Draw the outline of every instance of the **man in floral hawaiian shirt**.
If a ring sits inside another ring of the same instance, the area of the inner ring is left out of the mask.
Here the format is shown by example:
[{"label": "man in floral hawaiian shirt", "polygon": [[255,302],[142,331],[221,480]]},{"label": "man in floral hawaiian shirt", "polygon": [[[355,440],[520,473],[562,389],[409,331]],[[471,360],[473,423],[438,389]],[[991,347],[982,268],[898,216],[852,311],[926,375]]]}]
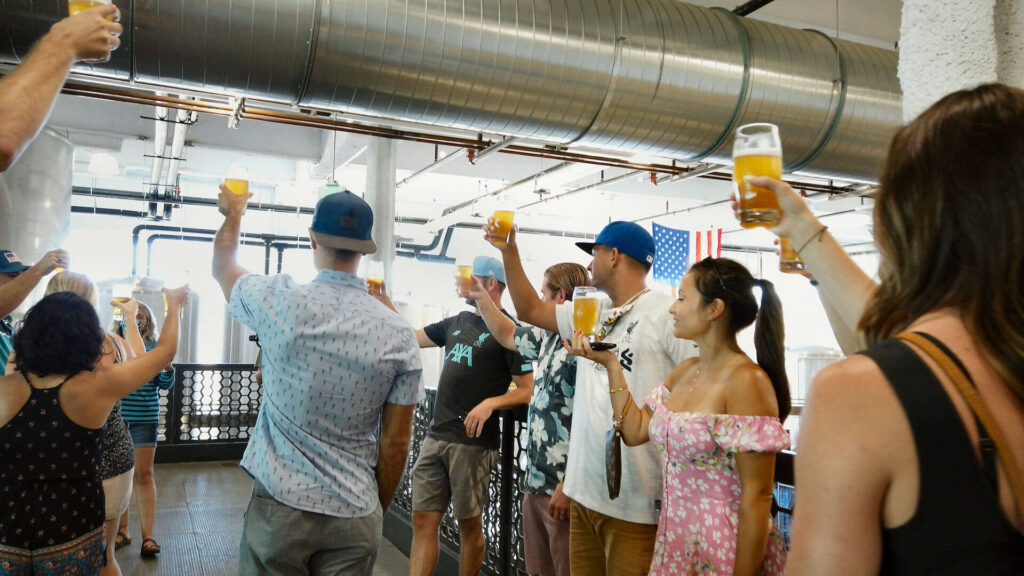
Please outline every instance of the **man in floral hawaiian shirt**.
[{"label": "man in floral hawaiian shirt", "polygon": [[[526,472],[523,488],[524,496],[522,507],[526,565],[527,573],[543,576],[569,576],[569,498],[562,493],[562,485],[568,453],[576,375],[576,358],[567,353],[558,334],[532,326],[518,327],[501,312],[484,294],[483,287],[478,285],[471,295],[482,304],[478,309],[494,338],[505,348],[518,351],[525,360],[537,362],[536,377],[529,407],[527,426],[529,431]],[[549,267],[545,272],[541,292],[543,300],[555,303],[571,300],[575,287],[588,284],[589,277],[584,267],[574,263],[561,263]]]}]

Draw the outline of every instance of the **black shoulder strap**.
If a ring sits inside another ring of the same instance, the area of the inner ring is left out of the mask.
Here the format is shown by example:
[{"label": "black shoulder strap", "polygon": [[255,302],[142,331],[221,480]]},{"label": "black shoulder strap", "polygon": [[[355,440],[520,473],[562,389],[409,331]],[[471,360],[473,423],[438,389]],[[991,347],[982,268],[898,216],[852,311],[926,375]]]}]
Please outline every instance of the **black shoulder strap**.
[{"label": "black shoulder strap", "polygon": [[[998,472],[996,464],[996,458],[997,454],[996,445],[985,426],[972,409],[972,413],[979,435],[979,446],[982,458],[982,463],[988,485],[993,495],[998,495]],[[914,333],[923,337],[933,344],[952,360],[966,377],[971,386],[976,389],[977,387],[967,368],[957,356],[943,343],[932,335],[919,331]]]}]

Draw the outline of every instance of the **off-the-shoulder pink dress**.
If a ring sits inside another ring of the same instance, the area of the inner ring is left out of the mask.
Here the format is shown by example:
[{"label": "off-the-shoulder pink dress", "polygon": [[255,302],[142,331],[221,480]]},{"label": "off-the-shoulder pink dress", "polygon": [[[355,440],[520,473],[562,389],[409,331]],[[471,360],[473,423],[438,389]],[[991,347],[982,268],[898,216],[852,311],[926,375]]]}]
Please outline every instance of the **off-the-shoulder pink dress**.
[{"label": "off-the-shoulder pink dress", "polygon": [[[650,436],[661,452],[664,469],[664,497],[653,561],[650,570],[651,576],[706,575],[733,575],[735,564],[741,488],[735,457],[738,452],[777,452],[790,446],[790,439],[777,417],[743,416],[672,411],[663,406],[662,397],[668,391],[660,385],[645,400],[655,413],[650,423]],[[781,536],[772,524],[761,574],[780,575],[784,571],[786,552]]]}]

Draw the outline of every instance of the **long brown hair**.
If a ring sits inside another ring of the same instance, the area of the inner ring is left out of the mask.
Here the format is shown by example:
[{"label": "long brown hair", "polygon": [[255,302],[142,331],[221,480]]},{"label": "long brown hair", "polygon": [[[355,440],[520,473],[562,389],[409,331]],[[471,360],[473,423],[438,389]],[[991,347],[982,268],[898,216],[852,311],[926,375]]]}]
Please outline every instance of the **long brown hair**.
[{"label": "long brown hair", "polygon": [[874,211],[874,232],[880,255],[880,283],[858,324],[872,344],[900,332],[924,314],[943,308],[956,308],[983,352],[1016,396],[1024,401],[1024,259],[1020,254],[1024,243],[1024,90],[993,83],[946,96],[893,136]]},{"label": "long brown hair", "polygon": [[563,262],[551,266],[545,270],[545,280],[547,288],[553,292],[561,290],[565,293],[567,300],[572,300],[573,292],[576,286],[585,286],[589,284],[589,276],[585,268],[581,264],[567,262]]},{"label": "long brown hair", "polygon": [[[690,273],[695,274],[695,284],[706,304],[718,299],[723,300],[728,316],[730,334],[735,334],[756,321],[754,336],[757,363],[769,377],[776,397],[780,421],[784,421],[791,411],[791,393],[785,367],[784,328],[782,306],[772,282],[761,279],[755,279],[743,265],[731,259],[708,257],[692,266]],[[755,286],[761,289],[761,301],[759,306],[753,292]]]}]

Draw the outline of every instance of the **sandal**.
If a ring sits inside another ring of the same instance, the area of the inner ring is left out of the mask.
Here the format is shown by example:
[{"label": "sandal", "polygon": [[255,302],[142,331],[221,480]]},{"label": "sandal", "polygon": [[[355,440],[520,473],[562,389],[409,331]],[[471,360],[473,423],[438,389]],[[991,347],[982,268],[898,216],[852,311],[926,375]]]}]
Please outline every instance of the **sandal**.
[{"label": "sandal", "polygon": [[145,538],[141,545],[141,556],[146,557],[153,557],[161,552],[161,548],[153,538]]},{"label": "sandal", "polygon": [[132,540],[126,529],[119,529],[115,538],[115,550],[119,550],[122,548],[131,544]]}]

